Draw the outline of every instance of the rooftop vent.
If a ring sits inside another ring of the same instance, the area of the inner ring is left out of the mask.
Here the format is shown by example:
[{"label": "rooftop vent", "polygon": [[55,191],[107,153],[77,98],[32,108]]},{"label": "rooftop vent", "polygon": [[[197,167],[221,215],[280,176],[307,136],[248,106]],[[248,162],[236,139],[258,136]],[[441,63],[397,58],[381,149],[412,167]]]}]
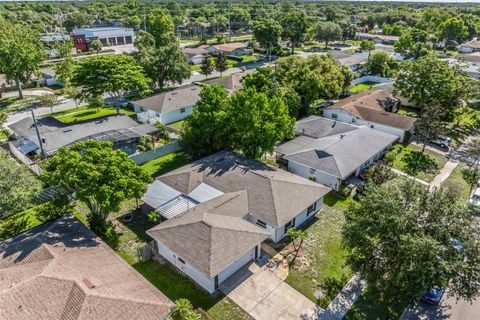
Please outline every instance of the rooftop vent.
[{"label": "rooftop vent", "polygon": [[95,285],[92,280],[88,278],[85,278],[82,280],[85,285],[90,289],[96,288],[95,287]]}]

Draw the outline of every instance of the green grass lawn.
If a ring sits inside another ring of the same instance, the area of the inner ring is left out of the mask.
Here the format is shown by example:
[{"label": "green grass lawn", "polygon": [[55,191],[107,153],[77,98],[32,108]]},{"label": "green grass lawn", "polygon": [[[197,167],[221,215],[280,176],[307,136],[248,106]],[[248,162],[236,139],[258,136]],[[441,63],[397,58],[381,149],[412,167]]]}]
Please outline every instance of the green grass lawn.
[{"label": "green grass lawn", "polygon": [[371,89],[371,87],[379,83],[377,82],[373,82],[369,81],[367,82],[361,83],[354,86],[349,89],[349,92],[353,93],[357,93]]},{"label": "green grass lawn", "polygon": [[356,200],[352,198],[354,197],[348,196],[347,198],[343,199],[340,198],[335,195],[332,190],[332,192],[328,193],[324,198],[324,204],[327,206],[334,208],[338,210],[345,211],[348,207],[351,204],[356,202]]},{"label": "green grass lawn", "polygon": [[411,144],[405,148],[401,144],[397,144],[387,153],[395,155],[393,163],[393,167],[419,179],[427,182],[431,182],[444,166],[448,159],[444,156],[432,151],[426,149],[422,155],[420,147]]},{"label": "green grass lawn", "polygon": [[[52,114],[57,120],[66,124],[70,124],[74,123],[93,119],[103,117],[117,114],[116,108],[106,106],[98,108],[93,108],[86,106],[83,107],[70,109],[64,111],[60,114]],[[132,115],[135,113],[121,108],[120,113],[123,114],[128,115]],[[70,112],[65,112],[70,110]]]},{"label": "green grass lawn", "polygon": [[194,64],[190,65],[191,71],[200,71],[201,67],[200,69],[200,65],[192,65]]},{"label": "green grass lawn", "polygon": [[173,153],[150,161],[140,166],[145,169],[151,176],[156,177],[187,164],[191,161],[189,157],[185,153],[177,152],[178,153]]},{"label": "green grass lawn", "polygon": [[[303,294],[308,298],[324,307],[328,305],[348,281],[351,276],[351,270],[346,264],[346,260],[347,252],[342,248],[341,235],[342,226],[345,222],[345,218],[343,212],[327,205],[320,212],[315,218],[314,222],[306,227],[308,235],[304,242],[303,248],[305,252],[304,257],[298,257],[291,268],[288,276],[286,282]],[[316,290],[320,290],[324,296],[319,300],[315,295]]]},{"label": "green grass lawn", "polygon": [[32,98],[28,98],[20,99],[16,96],[12,96],[14,97],[1,98],[0,101],[0,111],[4,110],[8,111],[12,111],[16,109],[16,107],[22,104],[25,104],[33,100]]},{"label": "green grass lawn", "polygon": [[470,196],[470,187],[463,177],[463,170],[467,168],[467,165],[460,163],[452,172],[446,181],[443,182],[442,187],[446,188],[455,194],[457,199],[462,203],[466,203]]},{"label": "green grass lawn", "polygon": [[184,122],[184,120],[182,120],[166,125],[169,127],[175,129],[175,130],[180,131]]},{"label": "green grass lawn", "polygon": [[419,109],[405,106],[402,105],[397,112],[398,114],[408,116],[414,117],[418,117],[420,112],[420,110]]}]

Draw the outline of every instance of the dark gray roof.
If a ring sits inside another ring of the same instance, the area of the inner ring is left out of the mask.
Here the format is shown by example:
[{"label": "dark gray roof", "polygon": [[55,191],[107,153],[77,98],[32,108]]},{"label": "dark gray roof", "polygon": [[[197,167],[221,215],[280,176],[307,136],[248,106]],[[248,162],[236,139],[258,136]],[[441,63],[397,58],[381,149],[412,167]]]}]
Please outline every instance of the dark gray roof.
[{"label": "dark gray roof", "polygon": [[147,231],[150,236],[164,244],[181,258],[189,262],[196,268],[212,278],[243,256],[268,237],[268,232],[242,218],[248,214],[247,195],[246,191],[228,193],[199,204],[180,216],[166,221]]},{"label": "dark gray roof", "polygon": [[[140,125],[136,122],[126,115],[116,115],[92,120],[70,125],[66,125],[51,117],[37,119],[38,128],[41,136],[45,138],[46,142],[43,146],[47,154],[52,153],[60,148],[85,139],[114,134],[124,134],[139,136],[145,132],[157,130],[152,126],[148,125],[148,130],[144,125]],[[17,138],[27,138],[36,143],[38,143],[36,132],[33,119],[29,117],[12,124],[8,126],[14,133]]]},{"label": "dark gray roof", "polygon": [[227,151],[222,151],[175,170],[158,178],[162,182],[185,195],[189,194],[203,182],[225,193],[235,192],[244,190],[247,192],[248,212],[253,216],[275,227],[280,227],[292,219],[309,206],[329,192],[329,188],[290,173],[267,165],[261,162],[243,157],[235,153]]},{"label": "dark gray roof", "polygon": [[367,127],[360,127],[358,129],[317,139],[305,136],[300,136],[281,145],[277,148],[277,152],[283,155],[284,159],[296,162],[332,175],[341,179],[345,179],[354,172],[357,168],[397,140],[397,136],[371,129]]},{"label": "dark gray roof", "polygon": [[295,130],[297,134],[299,134],[310,137],[315,138],[319,138],[336,134],[338,134],[358,129],[358,127],[356,126],[340,122],[317,116],[311,116],[297,121]]}]

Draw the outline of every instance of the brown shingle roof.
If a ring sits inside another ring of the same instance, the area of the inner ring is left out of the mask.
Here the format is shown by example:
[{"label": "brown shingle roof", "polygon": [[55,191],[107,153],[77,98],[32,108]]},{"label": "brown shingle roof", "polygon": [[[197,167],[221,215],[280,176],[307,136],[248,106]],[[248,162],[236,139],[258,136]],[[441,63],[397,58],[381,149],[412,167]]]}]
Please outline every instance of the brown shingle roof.
[{"label": "brown shingle roof", "polygon": [[[172,302],[152,285],[76,219],[71,216],[66,216],[20,235],[0,242],[0,320],[28,319],[53,320],[58,319],[73,320],[114,319],[118,320],[137,319],[161,319],[167,316],[173,306]],[[88,281],[94,284],[93,288],[87,286]]]},{"label": "brown shingle roof", "polygon": [[341,100],[328,108],[329,109],[342,109],[363,120],[374,122],[405,130],[411,129],[416,120],[415,118],[385,111],[383,108],[384,104],[389,101],[397,101],[397,99],[391,94],[383,90],[368,90],[370,91],[365,91]]},{"label": "brown shingle roof", "polygon": [[228,43],[215,45],[211,46],[215,49],[219,51],[227,52],[231,52],[237,49],[247,48],[245,47],[247,46],[243,43],[239,42],[235,42],[231,43]]},{"label": "brown shingle roof", "polygon": [[176,218],[170,219],[147,231],[148,234],[165,245],[183,259],[189,262],[196,268],[212,278],[243,256],[268,237],[268,232],[242,218],[248,214],[248,208],[246,199],[247,195],[245,191],[240,192],[228,193],[202,203],[191,209],[186,213]]},{"label": "brown shingle roof", "polygon": [[164,92],[148,97],[138,100],[131,102],[134,104],[150,110],[152,110],[161,113],[167,112],[193,106],[200,98],[201,87],[194,85],[190,85],[182,87],[173,90]]},{"label": "brown shingle roof", "polygon": [[243,157],[235,153],[227,151],[222,151],[175,170],[158,178],[163,183],[186,195],[190,193],[203,182],[225,193],[235,192],[244,190],[247,192],[248,210],[250,214],[275,227],[280,227],[295,217],[303,210],[329,192],[329,188],[282,170],[271,167],[261,162]]}]

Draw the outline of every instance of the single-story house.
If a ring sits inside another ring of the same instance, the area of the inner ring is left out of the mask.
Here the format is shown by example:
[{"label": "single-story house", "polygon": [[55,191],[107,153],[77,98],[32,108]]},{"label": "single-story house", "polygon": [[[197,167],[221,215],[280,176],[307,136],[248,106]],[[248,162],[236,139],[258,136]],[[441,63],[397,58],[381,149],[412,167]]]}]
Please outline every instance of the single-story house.
[{"label": "single-story house", "polygon": [[473,79],[478,80],[479,78],[479,63],[477,63],[466,61],[462,61],[458,59],[451,58],[448,58],[444,59],[440,59],[446,61],[447,61],[451,67],[456,66],[458,66],[462,68],[462,69],[465,73],[467,75]]},{"label": "single-story house", "polygon": [[290,172],[325,185],[335,190],[339,190],[341,183],[349,178],[358,176],[362,171],[384,155],[394,142],[398,140],[398,136],[383,132],[374,130],[366,126],[360,127],[320,117],[312,116],[298,121],[296,125],[297,137],[276,147],[277,159],[287,165]]},{"label": "single-story house", "polygon": [[248,54],[252,53],[251,52],[251,50],[247,49],[247,44],[245,43],[238,42],[234,42],[232,43],[228,43],[222,44],[212,45],[206,48],[206,50],[210,53],[218,53],[226,55],[240,56]]},{"label": "single-story house", "polygon": [[204,47],[197,47],[195,48],[183,48],[182,50],[183,52],[186,56],[188,60],[188,63],[195,65],[201,64],[202,63],[204,59],[209,53]]},{"label": "single-story house", "polygon": [[153,320],[168,319],[174,307],[174,303],[142,276],[90,230],[70,214],[26,232],[0,242],[0,318],[12,320],[39,319],[59,320],[63,319],[76,320],[92,320],[105,319],[128,320],[132,319]]},{"label": "single-story house", "polygon": [[212,84],[219,84],[225,87],[229,93],[233,93],[239,90],[243,89],[243,79],[246,75],[246,72],[243,72],[234,74],[231,75],[226,77],[211,79],[213,80],[209,80],[202,82],[205,84],[211,85]]},{"label": "single-story house", "polygon": [[375,43],[380,44],[378,43],[387,44],[394,44],[399,41],[399,36],[391,35],[376,34],[364,33],[357,33],[357,38],[360,40],[371,40]]},{"label": "single-story house", "polygon": [[477,38],[476,38],[464,43],[462,43],[459,47],[459,52],[464,53],[470,53],[480,51],[480,40]]},{"label": "single-story house", "polygon": [[276,242],[284,238],[289,228],[299,226],[316,215],[323,204],[323,198],[331,189],[293,174],[267,165],[261,162],[243,157],[231,151],[222,151],[160,176],[154,183],[149,185],[146,193],[142,198],[145,210],[156,210],[164,221],[146,232],[157,242],[159,252],[162,256],[210,293],[215,292],[221,283],[247,263],[260,256],[260,245],[267,237]]},{"label": "single-story house", "polygon": [[133,105],[139,122],[155,124],[155,123],[159,122],[163,124],[168,124],[185,119],[189,115],[191,114],[196,103],[200,98],[201,87],[193,84],[191,85],[183,86],[170,91],[166,91],[155,95],[131,102]]},{"label": "single-story house", "polygon": [[413,133],[416,119],[412,117],[401,115],[387,110],[394,110],[395,105],[399,103],[397,98],[387,91],[380,89],[373,89],[356,94],[341,100],[334,104],[322,110],[323,117],[346,123],[362,126],[368,126],[373,129],[395,135],[399,137],[400,141],[403,141],[407,132]]},{"label": "single-story house", "polygon": [[[42,146],[47,156],[55,154],[59,148],[71,145],[77,142],[93,139],[104,141],[112,141],[114,149],[120,149],[126,153],[131,154],[135,152],[137,143],[140,138],[158,131],[157,127],[147,124],[139,124],[126,115],[116,115],[68,125],[66,125],[51,117],[37,119],[37,125],[40,136],[42,140]],[[34,156],[36,153],[40,153],[40,145],[32,117],[28,117],[11,124],[7,128],[13,133],[13,137],[17,140],[12,143],[19,151],[28,156]]]},{"label": "single-story house", "polygon": [[342,57],[335,60],[341,65],[344,65],[349,67],[351,71],[356,72],[362,70],[365,65],[368,61],[368,52],[363,52],[344,57]]},{"label": "single-story house", "polygon": [[56,72],[54,69],[50,68],[42,68],[40,71],[41,75],[38,81],[43,85],[49,86],[58,85],[62,85],[58,80],[56,76]]}]

